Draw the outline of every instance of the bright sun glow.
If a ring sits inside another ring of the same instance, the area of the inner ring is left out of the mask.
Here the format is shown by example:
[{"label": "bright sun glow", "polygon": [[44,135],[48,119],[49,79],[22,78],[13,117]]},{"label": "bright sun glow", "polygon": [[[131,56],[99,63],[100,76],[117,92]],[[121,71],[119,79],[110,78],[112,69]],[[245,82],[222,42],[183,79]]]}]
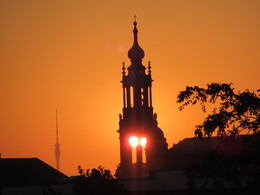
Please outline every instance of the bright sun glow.
[{"label": "bright sun glow", "polygon": [[140,139],[140,145],[145,146],[147,142],[146,137],[145,139],[144,137]]},{"label": "bright sun glow", "polygon": [[133,136],[129,138],[129,142],[132,147],[134,147],[138,145],[138,138],[134,136]]}]

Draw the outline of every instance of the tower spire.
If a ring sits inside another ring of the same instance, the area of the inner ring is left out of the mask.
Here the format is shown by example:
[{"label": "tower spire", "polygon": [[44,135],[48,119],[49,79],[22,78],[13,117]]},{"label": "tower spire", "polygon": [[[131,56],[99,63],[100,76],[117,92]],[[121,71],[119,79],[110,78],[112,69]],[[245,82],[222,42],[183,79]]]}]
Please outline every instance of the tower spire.
[{"label": "tower spire", "polygon": [[138,41],[138,32],[137,27],[136,16],[134,16],[134,21],[133,23],[134,27],[133,31],[134,37],[134,41],[133,45],[129,51],[128,50],[128,54],[129,60],[130,58],[132,62],[139,62],[144,58],[145,54],[143,49],[139,46]]},{"label": "tower spire", "polygon": [[60,166],[60,147],[58,133],[58,112],[56,108],[56,139],[55,150],[56,166],[57,170],[59,170]]}]

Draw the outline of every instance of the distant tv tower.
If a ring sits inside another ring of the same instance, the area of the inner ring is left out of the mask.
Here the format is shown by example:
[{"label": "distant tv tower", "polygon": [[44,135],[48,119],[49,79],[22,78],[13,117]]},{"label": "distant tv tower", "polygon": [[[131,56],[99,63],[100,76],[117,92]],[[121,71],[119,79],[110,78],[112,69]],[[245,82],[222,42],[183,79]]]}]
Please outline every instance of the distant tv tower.
[{"label": "distant tv tower", "polygon": [[56,165],[56,169],[59,170],[60,166],[60,146],[58,136],[58,117],[57,108],[56,111],[56,138],[55,151]]}]

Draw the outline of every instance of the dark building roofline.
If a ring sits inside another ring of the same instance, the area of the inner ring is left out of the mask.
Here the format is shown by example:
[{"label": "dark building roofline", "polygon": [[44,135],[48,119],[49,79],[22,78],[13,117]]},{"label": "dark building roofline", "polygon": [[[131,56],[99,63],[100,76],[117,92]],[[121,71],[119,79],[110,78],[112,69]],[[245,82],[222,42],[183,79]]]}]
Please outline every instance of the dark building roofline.
[{"label": "dark building roofline", "polygon": [[1,183],[1,187],[16,186],[42,185],[58,183],[68,177],[64,174],[60,172],[46,163],[37,158],[1,158],[0,161],[0,177]]}]

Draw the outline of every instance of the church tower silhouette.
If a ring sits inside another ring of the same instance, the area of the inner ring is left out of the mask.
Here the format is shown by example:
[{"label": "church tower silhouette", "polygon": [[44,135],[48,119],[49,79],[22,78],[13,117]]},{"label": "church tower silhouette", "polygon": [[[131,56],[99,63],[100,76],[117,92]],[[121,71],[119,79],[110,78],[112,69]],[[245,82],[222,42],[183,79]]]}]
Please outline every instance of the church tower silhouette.
[{"label": "church tower silhouette", "polygon": [[147,175],[152,170],[157,170],[163,168],[167,160],[168,145],[162,131],[158,126],[157,118],[157,114],[154,113],[152,103],[152,83],[151,66],[149,61],[147,68],[141,63],[145,55],[144,50],[138,45],[138,36],[137,23],[135,19],[133,28],[134,41],[133,45],[128,52],[128,56],[131,62],[130,66],[126,69],[125,65],[123,62],[122,73],[123,103],[123,114],[119,114],[119,130],[118,130],[120,142],[120,163],[117,168],[116,175],[117,178],[134,178]]}]

